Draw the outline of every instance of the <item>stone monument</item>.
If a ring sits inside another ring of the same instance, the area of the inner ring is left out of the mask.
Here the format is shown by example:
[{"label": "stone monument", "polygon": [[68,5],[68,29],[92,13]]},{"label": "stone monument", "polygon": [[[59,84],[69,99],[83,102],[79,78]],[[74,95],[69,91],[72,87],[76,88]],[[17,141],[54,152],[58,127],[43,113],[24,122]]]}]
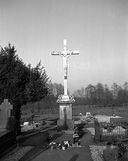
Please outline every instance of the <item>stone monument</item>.
[{"label": "stone monument", "polygon": [[54,51],[50,54],[54,55],[58,55],[62,57],[63,61],[64,77],[64,93],[58,97],[57,103],[59,103],[59,119],[57,124],[65,129],[72,129],[74,124],[73,125],[72,114],[72,103],[76,100],[74,100],[73,96],[69,96],[68,93],[67,83],[68,73],[68,58],[72,55],[78,55],[79,53],[79,51],[72,51],[67,49],[67,40],[64,40],[64,45],[63,50],[62,52],[58,51]]},{"label": "stone monument", "polygon": [[13,107],[8,101],[8,99],[4,99],[3,103],[0,105],[0,131],[4,131],[8,130],[9,119],[11,116],[11,111],[13,108]]}]

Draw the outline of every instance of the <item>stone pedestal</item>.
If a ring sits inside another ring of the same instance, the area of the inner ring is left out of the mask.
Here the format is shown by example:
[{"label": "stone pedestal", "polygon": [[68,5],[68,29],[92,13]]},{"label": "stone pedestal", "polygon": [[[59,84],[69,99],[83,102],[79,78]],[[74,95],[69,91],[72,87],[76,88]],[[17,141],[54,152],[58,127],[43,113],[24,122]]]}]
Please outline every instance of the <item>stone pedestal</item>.
[{"label": "stone pedestal", "polygon": [[59,119],[57,123],[57,125],[61,127],[66,130],[69,129],[73,129],[74,125],[72,118],[72,103],[75,101],[73,97],[72,96],[64,95],[60,95],[58,98],[57,102],[59,105]]}]

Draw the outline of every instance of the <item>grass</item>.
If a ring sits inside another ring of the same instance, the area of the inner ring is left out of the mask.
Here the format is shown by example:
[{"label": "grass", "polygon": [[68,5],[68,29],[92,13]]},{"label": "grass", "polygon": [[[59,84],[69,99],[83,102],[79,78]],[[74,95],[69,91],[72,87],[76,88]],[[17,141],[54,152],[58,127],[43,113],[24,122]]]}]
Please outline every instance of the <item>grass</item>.
[{"label": "grass", "polygon": [[[74,119],[78,116],[79,116],[80,113],[85,114],[87,113],[85,112],[89,112],[93,115],[106,115],[110,116],[114,113],[116,115],[126,118],[128,118],[128,106],[116,107],[98,107],[90,106],[80,105],[78,106],[73,106],[72,109],[73,119]],[[52,121],[52,124],[55,125],[57,121],[54,120],[57,120],[59,117],[59,113],[58,109],[51,110],[49,109],[44,109],[44,111],[39,113],[39,114],[35,116],[37,117],[34,117],[34,121],[39,122],[48,121]],[[29,111],[27,115],[23,115],[22,114],[21,119],[22,117],[21,122],[23,122],[23,120],[28,120],[29,122],[30,118],[30,114]]]},{"label": "grass", "polygon": [[87,112],[91,112],[92,115],[100,114],[101,116],[101,114],[104,115],[112,115],[114,113],[117,115],[119,115],[123,117],[128,117],[128,108],[127,106],[117,107],[95,107],[89,106],[91,107],[87,106],[83,106],[83,105],[81,106],[74,106],[73,109],[73,115],[79,115],[77,114],[81,113],[85,114]]},{"label": "grass", "polygon": [[[72,110],[73,114],[73,118],[74,117],[79,115],[79,113],[86,114],[86,112],[91,112],[92,115],[109,115],[109,116],[113,114],[113,113],[122,117],[124,117],[128,118],[128,108],[127,106],[117,107],[95,107],[83,105],[78,105],[80,106],[73,106]],[[52,120],[59,118],[59,113],[58,109],[54,110],[54,113],[52,108],[52,110],[48,109],[44,109],[43,112],[40,112],[37,117],[34,118],[35,121]],[[27,118],[30,118],[30,113],[26,114],[28,115],[22,115],[22,119],[23,118],[27,120]]]}]

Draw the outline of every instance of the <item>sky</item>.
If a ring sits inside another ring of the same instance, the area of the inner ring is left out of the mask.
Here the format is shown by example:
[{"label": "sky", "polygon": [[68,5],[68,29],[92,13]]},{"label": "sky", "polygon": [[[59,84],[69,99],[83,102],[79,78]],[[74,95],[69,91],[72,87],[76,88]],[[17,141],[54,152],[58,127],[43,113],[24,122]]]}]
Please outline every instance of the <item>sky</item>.
[{"label": "sky", "polygon": [[95,85],[99,82],[111,86],[114,82],[122,86],[126,80],[128,81],[128,0],[0,0],[0,46],[3,47],[10,43],[16,47],[18,56],[27,64],[30,64],[34,67],[41,60],[42,64],[45,68],[47,75],[52,82],[61,83],[63,84],[63,73],[62,58],[59,56],[51,56],[52,51],[63,51],[63,40],[67,38],[68,45],[68,49],[75,50],[79,50],[80,54],[76,56],[71,56],[69,59],[68,86],[69,91],[73,91],[87,86],[89,84]]}]

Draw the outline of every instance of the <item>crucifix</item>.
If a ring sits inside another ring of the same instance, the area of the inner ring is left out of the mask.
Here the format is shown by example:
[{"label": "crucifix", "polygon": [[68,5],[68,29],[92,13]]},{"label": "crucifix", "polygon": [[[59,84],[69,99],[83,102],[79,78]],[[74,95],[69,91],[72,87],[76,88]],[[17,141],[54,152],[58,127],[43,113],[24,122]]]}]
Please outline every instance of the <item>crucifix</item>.
[{"label": "crucifix", "polygon": [[67,90],[68,91],[67,85],[68,71],[68,58],[72,55],[78,55],[79,53],[79,51],[74,51],[68,50],[67,45],[67,40],[63,40],[63,50],[61,51],[54,51],[50,54],[54,55],[58,55],[62,57],[63,59],[63,63],[64,77],[64,96],[68,96]]},{"label": "crucifix", "polygon": [[63,43],[63,50],[61,51],[54,51],[50,54],[54,55],[58,55],[62,57],[63,61],[64,78],[64,91],[63,95],[60,95],[57,100],[57,103],[59,103],[59,120],[57,121],[57,125],[61,127],[64,127],[64,129],[68,128],[69,129],[73,129],[74,125],[72,118],[72,103],[76,100],[74,100],[73,96],[68,96],[67,80],[68,78],[68,58],[72,55],[78,55],[79,53],[79,51],[72,51],[67,48],[67,40],[64,40]]}]

